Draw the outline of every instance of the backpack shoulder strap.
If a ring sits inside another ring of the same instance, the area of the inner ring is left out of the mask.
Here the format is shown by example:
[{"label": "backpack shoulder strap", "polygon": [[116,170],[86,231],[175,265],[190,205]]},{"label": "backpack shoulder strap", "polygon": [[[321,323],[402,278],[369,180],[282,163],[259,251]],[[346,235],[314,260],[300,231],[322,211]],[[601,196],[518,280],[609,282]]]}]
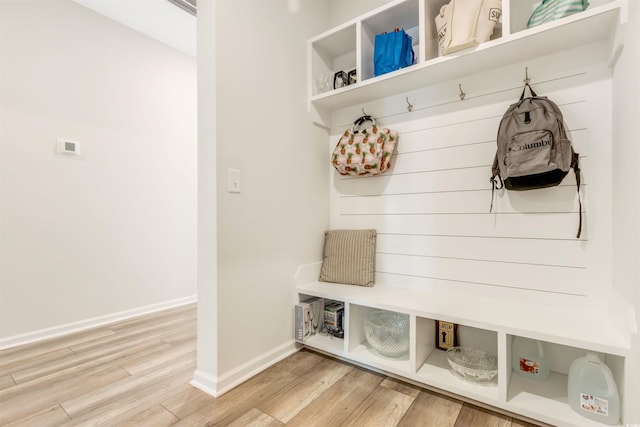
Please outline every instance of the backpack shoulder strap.
[{"label": "backpack shoulder strap", "polygon": [[575,152],[572,147],[572,159],[571,166],[573,169],[575,174],[577,189],[579,205],[579,223],[576,238],[580,238],[582,229],[582,206],[580,194],[581,177],[579,165],[579,154]]},{"label": "backpack shoulder strap", "polygon": [[519,100],[521,101],[524,99],[527,87],[529,90],[532,98],[533,97],[537,97],[537,95],[533,90],[529,84],[530,83],[526,82]]},{"label": "backpack shoulder strap", "polygon": [[494,193],[496,189],[501,189],[505,186],[500,174],[498,163],[498,157],[496,152],[492,168],[492,176],[490,180],[492,187],[491,194],[491,198],[490,213],[492,212],[494,197]]}]

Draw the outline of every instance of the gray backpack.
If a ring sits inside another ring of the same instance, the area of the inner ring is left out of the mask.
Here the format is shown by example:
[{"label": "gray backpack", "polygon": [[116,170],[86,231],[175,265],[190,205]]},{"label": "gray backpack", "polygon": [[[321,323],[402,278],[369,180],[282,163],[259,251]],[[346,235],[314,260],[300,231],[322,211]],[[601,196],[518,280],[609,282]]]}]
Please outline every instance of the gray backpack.
[{"label": "gray backpack", "polygon": [[[580,237],[582,225],[582,207],[579,195],[580,183],[579,155],[574,151],[565,131],[562,113],[556,104],[546,97],[537,96],[527,82],[518,102],[509,106],[500,123],[497,138],[497,150],[492,168],[492,198],[490,211],[492,211],[494,190],[504,188],[519,191],[550,187],[559,185],[572,167],[574,171],[577,184],[580,216],[577,237]],[[527,86],[531,93],[531,97],[524,97]]]}]

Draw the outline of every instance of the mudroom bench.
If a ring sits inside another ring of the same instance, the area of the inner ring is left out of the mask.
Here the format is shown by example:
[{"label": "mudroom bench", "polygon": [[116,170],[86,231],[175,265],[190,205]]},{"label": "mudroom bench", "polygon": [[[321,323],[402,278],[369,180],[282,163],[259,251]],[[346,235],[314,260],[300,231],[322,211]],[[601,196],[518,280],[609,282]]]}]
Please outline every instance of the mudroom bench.
[{"label": "mudroom bench", "polygon": [[[613,371],[624,404],[624,369],[635,369],[624,364],[637,337],[633,310],[624,300],[613,295],[606,295],[596,301],[582,297],[567,297],[562,301],[539,302],[534,298],[517,300],[511,295],[500,297],[448,292],[440,289],[428,290],[377,282],[372,288],[318,281],[321,262],[299,266],[295,276],[295,303],[304,302],[318,297],[328,301],[338,301],[344,305],[344,339],[318,334],[297,341],[302,345],[369,368],[432,387],[550,424],[576,426],[603,425],[582,417],[570,409],[567,400],[567,372],[572,361],[589,351],[597,353]],[[496,355],[498,360],[498,375],[490,383],[474,383],[456,376],[449,367],[445,352],[436,347],[436,321],[452,322],[458,325],[459,344]],[[370,348],[364,335],[364,320],[370,310],[385,310],[406,314],[410,317],[410,347],[408,356],[396,358],[385,357]],[[511,342],[517,336],[544,341],[551,373],[547,381],[539,382],[511,374]]]}]

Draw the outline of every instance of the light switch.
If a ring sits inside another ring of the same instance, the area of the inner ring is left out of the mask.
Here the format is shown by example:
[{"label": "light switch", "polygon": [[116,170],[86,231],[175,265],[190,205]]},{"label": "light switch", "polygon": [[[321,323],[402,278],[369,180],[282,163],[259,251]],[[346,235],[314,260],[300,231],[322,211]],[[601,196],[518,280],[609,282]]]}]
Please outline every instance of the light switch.
[{"label": "light switch", "polygon": [[231,193],[240,193],[240,170],[234,169],[228,169],[228,192]]}]

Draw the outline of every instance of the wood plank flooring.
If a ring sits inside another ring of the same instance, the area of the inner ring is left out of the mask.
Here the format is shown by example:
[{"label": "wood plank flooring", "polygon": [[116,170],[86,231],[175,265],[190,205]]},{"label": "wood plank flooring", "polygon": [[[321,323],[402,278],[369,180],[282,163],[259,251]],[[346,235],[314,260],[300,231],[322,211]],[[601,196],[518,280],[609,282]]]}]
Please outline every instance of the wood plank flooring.
[{"label": "wood plank flooring", "polygon": [[196,367],[196,308],[192,304],[37,343],[0,351],[0,425],[5,426],[219,426],[402,426],[465,427],[469,426],[524,427],[534,425],[496,413],[306,350],[294,354],[216,399],[190,386],[189,382]]}]

